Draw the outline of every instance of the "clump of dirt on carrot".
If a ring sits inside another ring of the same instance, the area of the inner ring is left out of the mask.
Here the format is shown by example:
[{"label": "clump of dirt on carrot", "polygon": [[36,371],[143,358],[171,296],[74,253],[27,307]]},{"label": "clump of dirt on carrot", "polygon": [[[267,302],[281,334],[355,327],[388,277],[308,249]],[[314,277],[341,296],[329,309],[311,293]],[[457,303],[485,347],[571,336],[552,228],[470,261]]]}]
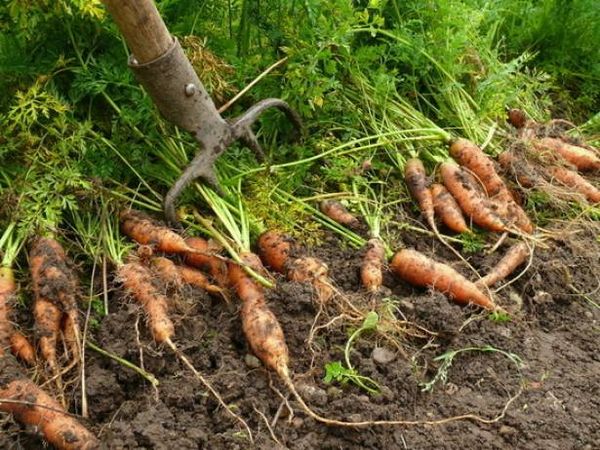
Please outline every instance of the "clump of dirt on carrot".
[{"label": "clump of dirt on carrot", "polygon": [[0,357],[0,410],[13,415],[20,423],[38,430],[45,440],[59,450],[90,450],[100,448],[100,443],[95,436],[73,417],[66,412],[59,403],[23,375],[15,360],[8,355]]},{"label": "clump of dirt on carrot", "polygon": [[445,294],[455,302],[464,305],[473,304],[489,310],[496,310],[497,308],[493,301],[474,284],[448,265],[436,261],[414,250],[402,249],[395,254],[390,264],[390,268],[396,275],[414,285],[422,287],[428,287]]},{"label": "clump of dirt on carrot", "polygon": [[[65,322],[71,329],[65,331],[72,337],[68,342],[72,355],[71,365],[77,364],[81,354],[80,343],[80,323],[76,297],[78,292],[77,279],[68,263],[66,254],[60,243],[53,238],[45,237],[39,237],[34,240],[30,248],[29,259],[34,296],[34,315],[41,353],[55,377],[59,372],[59,365],[57,355],[57,344],[63,322],[63,315],[70,319]],[[56,381],[60,386],[60,377]]]},{"label": "clump of dirt on carrot", "polygon": [[285,275],[289,281],[304,282],[308,282],[313,285],[317,294],[317,301],[320,303],[326,303],[334,296],[334,290],[333,285],[329,277],[329,270],[326,264],[317,258],[305,256],[296,258],[295,254],[299,251],[293,244],[293,240],[286,236],[274,230],[270,230],[262,234],[258,239],[258,253],[265,264],[274,270]]}]

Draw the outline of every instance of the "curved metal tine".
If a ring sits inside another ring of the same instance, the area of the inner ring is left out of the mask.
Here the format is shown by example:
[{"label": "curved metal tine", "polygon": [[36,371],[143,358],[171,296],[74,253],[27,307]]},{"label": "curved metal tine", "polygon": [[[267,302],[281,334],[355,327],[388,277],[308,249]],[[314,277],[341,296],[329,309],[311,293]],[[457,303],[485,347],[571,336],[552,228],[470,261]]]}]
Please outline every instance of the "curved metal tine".
[{"label": "curved metal tine", "polygon": [[262,148],[255,135],[251,129],[247,128],[242,131],[239,138],[242,143],[254,153],[257,160],[262,163],[266,161],[266,156]]},{"label": "curved metal tine", "polygon": [[164,197],[163,208],[166,219],[172,226],[179,225],[179,221],[176,212],[176,201],[187,186],[195,179],[200,178],[221,195],[224,195],[214,170],[214,162],[218,155],[213,152],[212,149],[202,149],[194,158],[191,163],[187,166],[182,174],[176,181]]},{"label": "curved metal tine", "polygon": [[295,131],[298,135],[302,135],[303,125],[300,116],[283,100],[274,98],[270,98],[258,102],[251,107],[235,120],[232,126],[239,137],[240,130],[251,126],[266,109],[273,107],[277,108],[284,112],[288,119],[295,126]]}]

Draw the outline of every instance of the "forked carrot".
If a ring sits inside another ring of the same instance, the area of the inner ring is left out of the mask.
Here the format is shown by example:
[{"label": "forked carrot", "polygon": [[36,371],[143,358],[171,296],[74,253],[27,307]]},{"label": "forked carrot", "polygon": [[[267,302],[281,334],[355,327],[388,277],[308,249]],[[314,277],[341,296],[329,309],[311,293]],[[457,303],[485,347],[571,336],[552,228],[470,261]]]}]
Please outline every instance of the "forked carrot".
[{"label": "forked carrot", "polygon": [[442,221],[449,229],[458,233],[470,232],[469,228],[464,219],[462,211],[454,198],[443,185],[436,183],[431,186],[435,215],[441,219]]},{"label": "forked carrot", "polygon": [[524,263],[530,254],[530,250],[528,246],[525,242],[519,242],[511,247],[492,269],[483,277],[476,282],[477,285],[484,286],[491,286],[504,279],[513,272],[520,265]]},{"label": "forked carrot", "polygon": [[474,304],[489,310],[496,310],[497,308],[493,301],[475,285],[448,265],[436,261],[414,250],[402,249],[395,254],[390,265],[391,270],[401,278],[416,286],[429,287],[446,295],[457,303],[465,305]]}]

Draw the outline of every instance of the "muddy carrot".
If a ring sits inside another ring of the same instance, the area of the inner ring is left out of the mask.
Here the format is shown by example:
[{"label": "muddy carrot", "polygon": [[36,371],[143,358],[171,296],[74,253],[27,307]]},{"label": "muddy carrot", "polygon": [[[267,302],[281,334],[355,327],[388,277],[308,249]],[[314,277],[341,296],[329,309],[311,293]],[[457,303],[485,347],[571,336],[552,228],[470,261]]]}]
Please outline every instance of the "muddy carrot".
[{"label": "muddy carrot", "polygon": [[90,450],[99,448],[100,444],[96,437],[72,416],[65,412],[61,405],[44,391],[22,375],[16,361],[12,358],[5,356],[0,361],[2,368],[0,372],[0,410],[11,414],[20,422],[29,428],[38,431],[48,443],[61,450]]},{"label": "muddy carrot", "polygon": [[431,192],[428,188],[427,178],[424,166],[421,160],[417,158],[412,158],[406,162],[404,174],[405,182],[411,195],[418,203],[420,210],[430,227],[434,230],[436,230],[436,226],[434,220],[434,213],[433,200]]},{"label": "muddy carrot", "polygon": [[12,352],[17,358],[25,362],[31,366],[35,365],[36,358],[35,353],[35,349],[29,341],[23,334],[18,331],[13,331],[13,332],[10,338],[10,344]]},{"label": "muddy carrot", "polygon": [[448,265],[436,261],[416,251],[408,249],[402,249],[395,254],[390,265],[391,270],[401,278],[416,286],[429,287],[446,295],[458,304],[474,304],[489,310],[495,310],[497,305],[473,283],[468,280]]},{"label": "muddy carrot", "polygon": [[443,163],[440,167],[440,172],[445,186],[455,199],[460,206],[463,212],[475,222],[478,226],[491,231],[502,232],[506,230],[506,226],[502,220],[494,210],[488,199],[482,196],[464,175],[460,168],[456,164],[448,163]]},{"label": "muddy carrot", "polygon": [[366,288],[368,292],[375,293],[379,291],[383,283],[383,267],[385,263],[385,248],[380,238],[371,238],[367,243],[365,253],[362,262],[360,272],[362,285]]},{"label": "muddy carrot", "polygon": [[434,209],[435,213],[449,229],[458,233],[462,233],[470,231],[464,219],[461,209],[454,198],[443,185],[435,183],[431,187],[431,191],[433,199]]},{"label": "muddy carrot", "polygon": [[200,271],[194,268],[175,264],[173,261],[163,257],[156,257],[151,260],[152,266],[156,269],[160,277],[167,282],[175,285],[175,287],[180,288],[184,282],[185,283],[201,289],[211,293],[223,294],[223,289],[218,286],[211,284],[206,276]]},{"label": "muddy carrot", "polygon": [[215,256],[211,255],[212,252],[207,241],[199,237],[191,237],[185,239],[185,243],[191,248],[200,253],[185,253],[185,263],[190,266],[195,267],[208,272],[214,280],[216,282],[222,287],[227,286],[228,279],[226,262]]},{"label": "muddy carrot", "polygon": [[360,224],[358,218],[351,214],[346,208],[346,207],[336,200],[327,199],[322,201],[319,206],[322,213],[334,221],[340,224],[350,228],[357,228]]},{"label": "muddy carrot", "polygon": [[504,279],[513,272],[519,265],[523,264],[530,254],[529,248],[525,242],[519,242],[511,247],[495,266],[482,278],[476,282],[477,285],[484,286],[491,286]]}]

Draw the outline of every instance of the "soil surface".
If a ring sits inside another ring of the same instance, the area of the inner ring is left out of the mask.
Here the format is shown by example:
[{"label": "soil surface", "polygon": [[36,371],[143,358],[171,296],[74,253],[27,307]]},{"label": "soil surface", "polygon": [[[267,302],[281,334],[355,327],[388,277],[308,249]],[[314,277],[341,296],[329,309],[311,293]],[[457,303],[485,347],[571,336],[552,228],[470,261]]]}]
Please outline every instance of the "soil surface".
[{"label": "soil surface", "polygon": [[[243,335],[236,300],[230,302],[195,291],[173,299],[172,316],[176,324],[175,343],[230,405],[252,427],[253,445],[240,426],[225,413],[169,348],[154,345],[138,306],[113,290],[109,315],[91,329],[91,339],[103,349],[142,366],[161,381],[157,390],[131,369],[88,349],[85,366],[90,427],[108,449],[127,449],[316,449],[571,449],[592,450],[600,441],[600,321],[600,247],[598,229],[586,228],[576,233],[567,228],[536,250],[531,264],[522,276],[494,296],[511,314],[510,321],[494,320],[476,310],[453,305],[443,295],[410,286],[387,274],[383,294],[370,298],[360,292],[358,275],[359,255],[332,237],[311,253],[326,260],[340,295],[320,313],[315,329],[308,343],[318,310],[311,287],[277,278],[278,289],[268,292],[268,301],[285,331],[295,383],[308,403],[321,415],[344,420],[408,420],[431,421],[464,414],[476,415],[484,420],[465,419],[442,424],[409,426],[373,426],[357,429],[325,426],[308,417],[291,397],[282,383],[250,354]],[[352,383],[324,383],[325,364],[344,360],[344,347],[350,334],[360,325],[353,308],[365,313],[374,307],[380,318],[376,331],[362,333],[353,343],[349,360],[359,374],[375,380],[380,392],[373,396]],[[0,449],[43,449],[42,441],[5,414],[1,415]],[[396,244],[415,248],[448,263],[473,280],[468,268],[435,239],[405,232]],[[504,254],[506,245],[490,256],[472,256],[469,261],[483,273]],[[80,411],[80,385],[70,386],[71,411]],[[434,358],[460,349],[448,366]],[[426,392],[423,386],[435,379],[439,380]]]}]

